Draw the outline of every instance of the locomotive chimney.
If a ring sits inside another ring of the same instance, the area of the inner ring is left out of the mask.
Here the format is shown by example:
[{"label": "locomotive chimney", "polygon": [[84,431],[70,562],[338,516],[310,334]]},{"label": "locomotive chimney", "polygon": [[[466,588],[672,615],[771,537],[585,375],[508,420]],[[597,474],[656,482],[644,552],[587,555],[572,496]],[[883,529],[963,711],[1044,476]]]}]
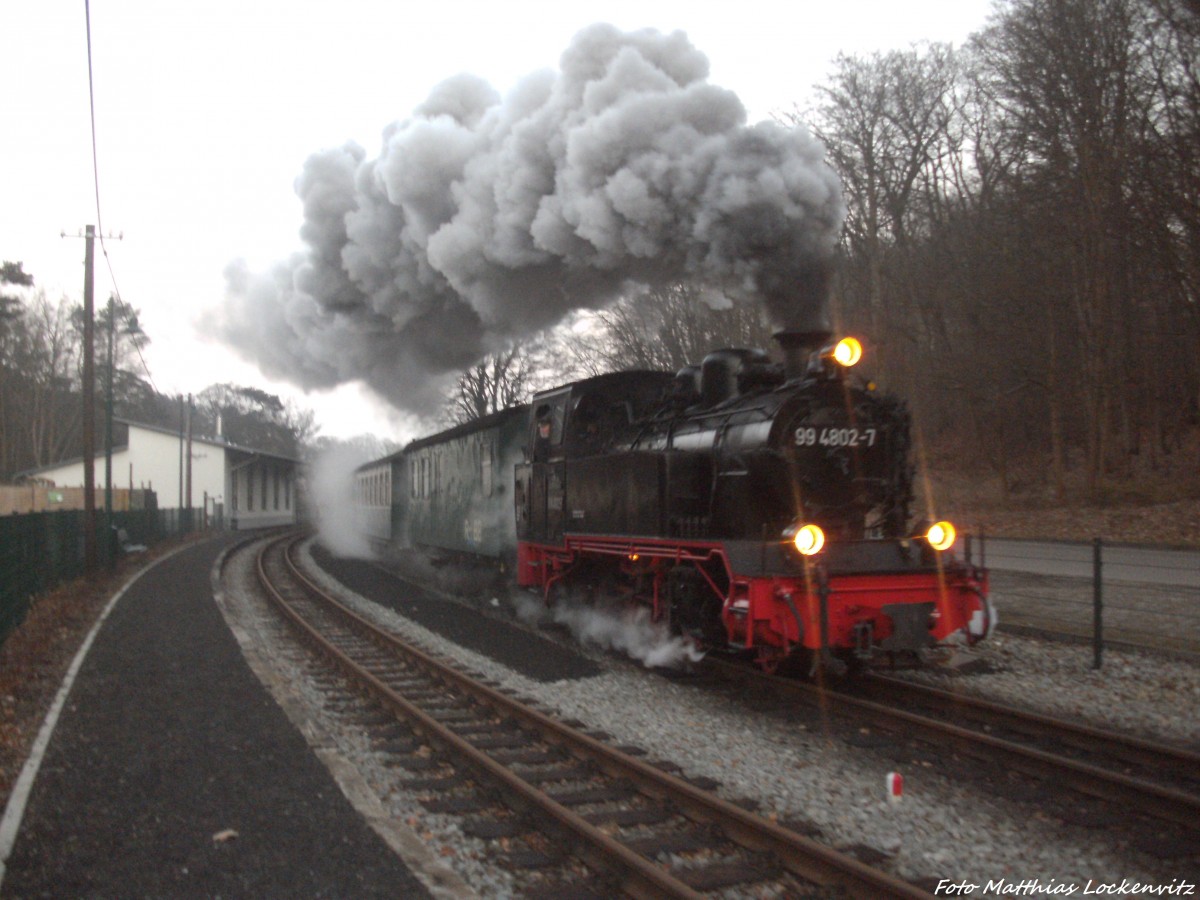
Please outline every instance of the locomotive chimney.
[{"label": "locomotive chimney", "polygon": [[790,329],[774,334],[774,339],[779,343],[784,355],[784,365],[787,378],[791,379],[803,376],[810,353],[822,348],[833,334],[829,329],[800,331]]},{"label": "locomotive chimney", "polygon": [[806,321],[795,321],[773,335],[782,349],[786,376],[790,379],[803,376],[810,353],[823,348],[833,334],[823,314],[816,313]]},{"label": "locomotive chimney", "polygon": [[781,328],[774,336],[783,351],[785,372],[788,379],[801,377],[804,373],[809,355],[825,345],[833,333],[829,322],[828,300],[832,269],[828,261],[816,260],[791,272],[788,278],[777,280],[771,289],[764,292],[769,318]]}]

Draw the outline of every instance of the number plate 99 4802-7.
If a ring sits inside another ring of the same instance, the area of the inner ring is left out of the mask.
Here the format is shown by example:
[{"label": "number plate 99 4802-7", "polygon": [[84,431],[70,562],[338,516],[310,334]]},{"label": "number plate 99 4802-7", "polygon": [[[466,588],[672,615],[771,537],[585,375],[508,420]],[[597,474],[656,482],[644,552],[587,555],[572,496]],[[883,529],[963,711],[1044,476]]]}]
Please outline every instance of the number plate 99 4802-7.
[{"label": "number plate 99 4802-7", "polygon": [[801,447],[854,448],[868,448],[874,446],[877,436],[877,429],[871,428],[799,426],[795,432],[795,445]]}]

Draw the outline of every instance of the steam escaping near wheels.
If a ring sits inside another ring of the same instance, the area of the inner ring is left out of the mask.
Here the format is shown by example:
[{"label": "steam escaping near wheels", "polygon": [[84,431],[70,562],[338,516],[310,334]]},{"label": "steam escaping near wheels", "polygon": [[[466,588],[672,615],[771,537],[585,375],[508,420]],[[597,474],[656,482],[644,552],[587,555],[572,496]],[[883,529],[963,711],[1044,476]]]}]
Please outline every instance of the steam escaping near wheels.
[{"label": "steam escaping near wheels", "polygon": [[618,601],[589,603],[566,592],[553,607],[548,608],[530,593],[518,592],[514,599],[515,610],[519,619],[527,624],[553,624],[565,627],[581,644],[621,653],[640,662],[648,668],[679,668],[690,662],[699,662],[705,655],[692,641],[672,633],[667,622],[653,622],[648,608],[631,607]]},{"label": "steam escaping near wheels", "polygon": [[633,286],[660,286],[683,280],[738,300],[762,301],[777,326],[825,319],[827,270],[845,214],[838,179],[824,160],[824,149],[806,129],[770,123],[747,124],[745,108],[732,91],[707,83],[708,60],[681,32],[623,31],[597,24],[579,33],[561,57],[559,70],[532,73],[503,97],[477,77],[461,75],[439,84],[409,118],[386,127],[377,157],[352,143],[312,154],[294,185],[303,204],[302,249],[264,273],[251,271],[241,260],[227,266],[225,306],[208,324],[214,332],[268,374],[313,389],[359,379],[397,407],[421,414],[440,404],[445,380],[487,354],[553,325],[574,310],[602,307]]}]

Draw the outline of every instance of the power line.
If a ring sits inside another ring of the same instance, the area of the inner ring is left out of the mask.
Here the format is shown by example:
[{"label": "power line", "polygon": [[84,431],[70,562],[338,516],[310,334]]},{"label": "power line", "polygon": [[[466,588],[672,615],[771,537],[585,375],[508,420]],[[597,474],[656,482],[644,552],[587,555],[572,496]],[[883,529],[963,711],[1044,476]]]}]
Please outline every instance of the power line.
[{"label": "power line", "polygon": [[[110,255],[107,249],[102,221],[98,167],[98,157],[94,91],[94,84],[90,19],[90,0],[84,0],[88,70],[89,102],[94,187],[96,211],[97,231],[101,247],[113,286],[113,291],[118,301],[123,302]],[[159,393],[157,386],[141,351],[141,347],[135,339],[133,343],[146,375],[155,394]],[[117,237],[122,239],[123,234]]]},{"label": "power line", "polygon": [[85,6],[85,18],[88,70],[89,103],[95,198],[97,221],[97,230],[101,236],[101,243],[103,247],[103,226],[102,222],[98,170],[98,160],[95,113],[91,31],[90,22],[90,0],[84,0]]}]

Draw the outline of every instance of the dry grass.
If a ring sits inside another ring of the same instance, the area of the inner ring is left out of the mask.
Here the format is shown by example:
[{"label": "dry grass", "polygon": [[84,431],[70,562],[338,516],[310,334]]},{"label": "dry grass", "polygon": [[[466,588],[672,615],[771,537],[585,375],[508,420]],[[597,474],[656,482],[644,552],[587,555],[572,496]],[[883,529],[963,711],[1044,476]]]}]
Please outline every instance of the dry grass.
[{"label": "dry grass", "polygon": [[1073,471],[1066,477],[1066,497],[1060,501],[1053,486],[1044,453],[1030,452],[1029,458],[1010,462],[1009,489],[1005,495],[995,471],[963,471],[952,448],[939,448],[928,455],[927,469],[936,474],[929,479],[931,495],[937,499],[936,513],[953,518],[972,529],[997,536],[1089,541],[1097,537],[1106,541],[1200,548],[1200,430],[1196,430],[1184,445],[1168,455],[1138,459],[1123,472],[1107,472],[1096,498],[1090,497],[1081,471]]}]

